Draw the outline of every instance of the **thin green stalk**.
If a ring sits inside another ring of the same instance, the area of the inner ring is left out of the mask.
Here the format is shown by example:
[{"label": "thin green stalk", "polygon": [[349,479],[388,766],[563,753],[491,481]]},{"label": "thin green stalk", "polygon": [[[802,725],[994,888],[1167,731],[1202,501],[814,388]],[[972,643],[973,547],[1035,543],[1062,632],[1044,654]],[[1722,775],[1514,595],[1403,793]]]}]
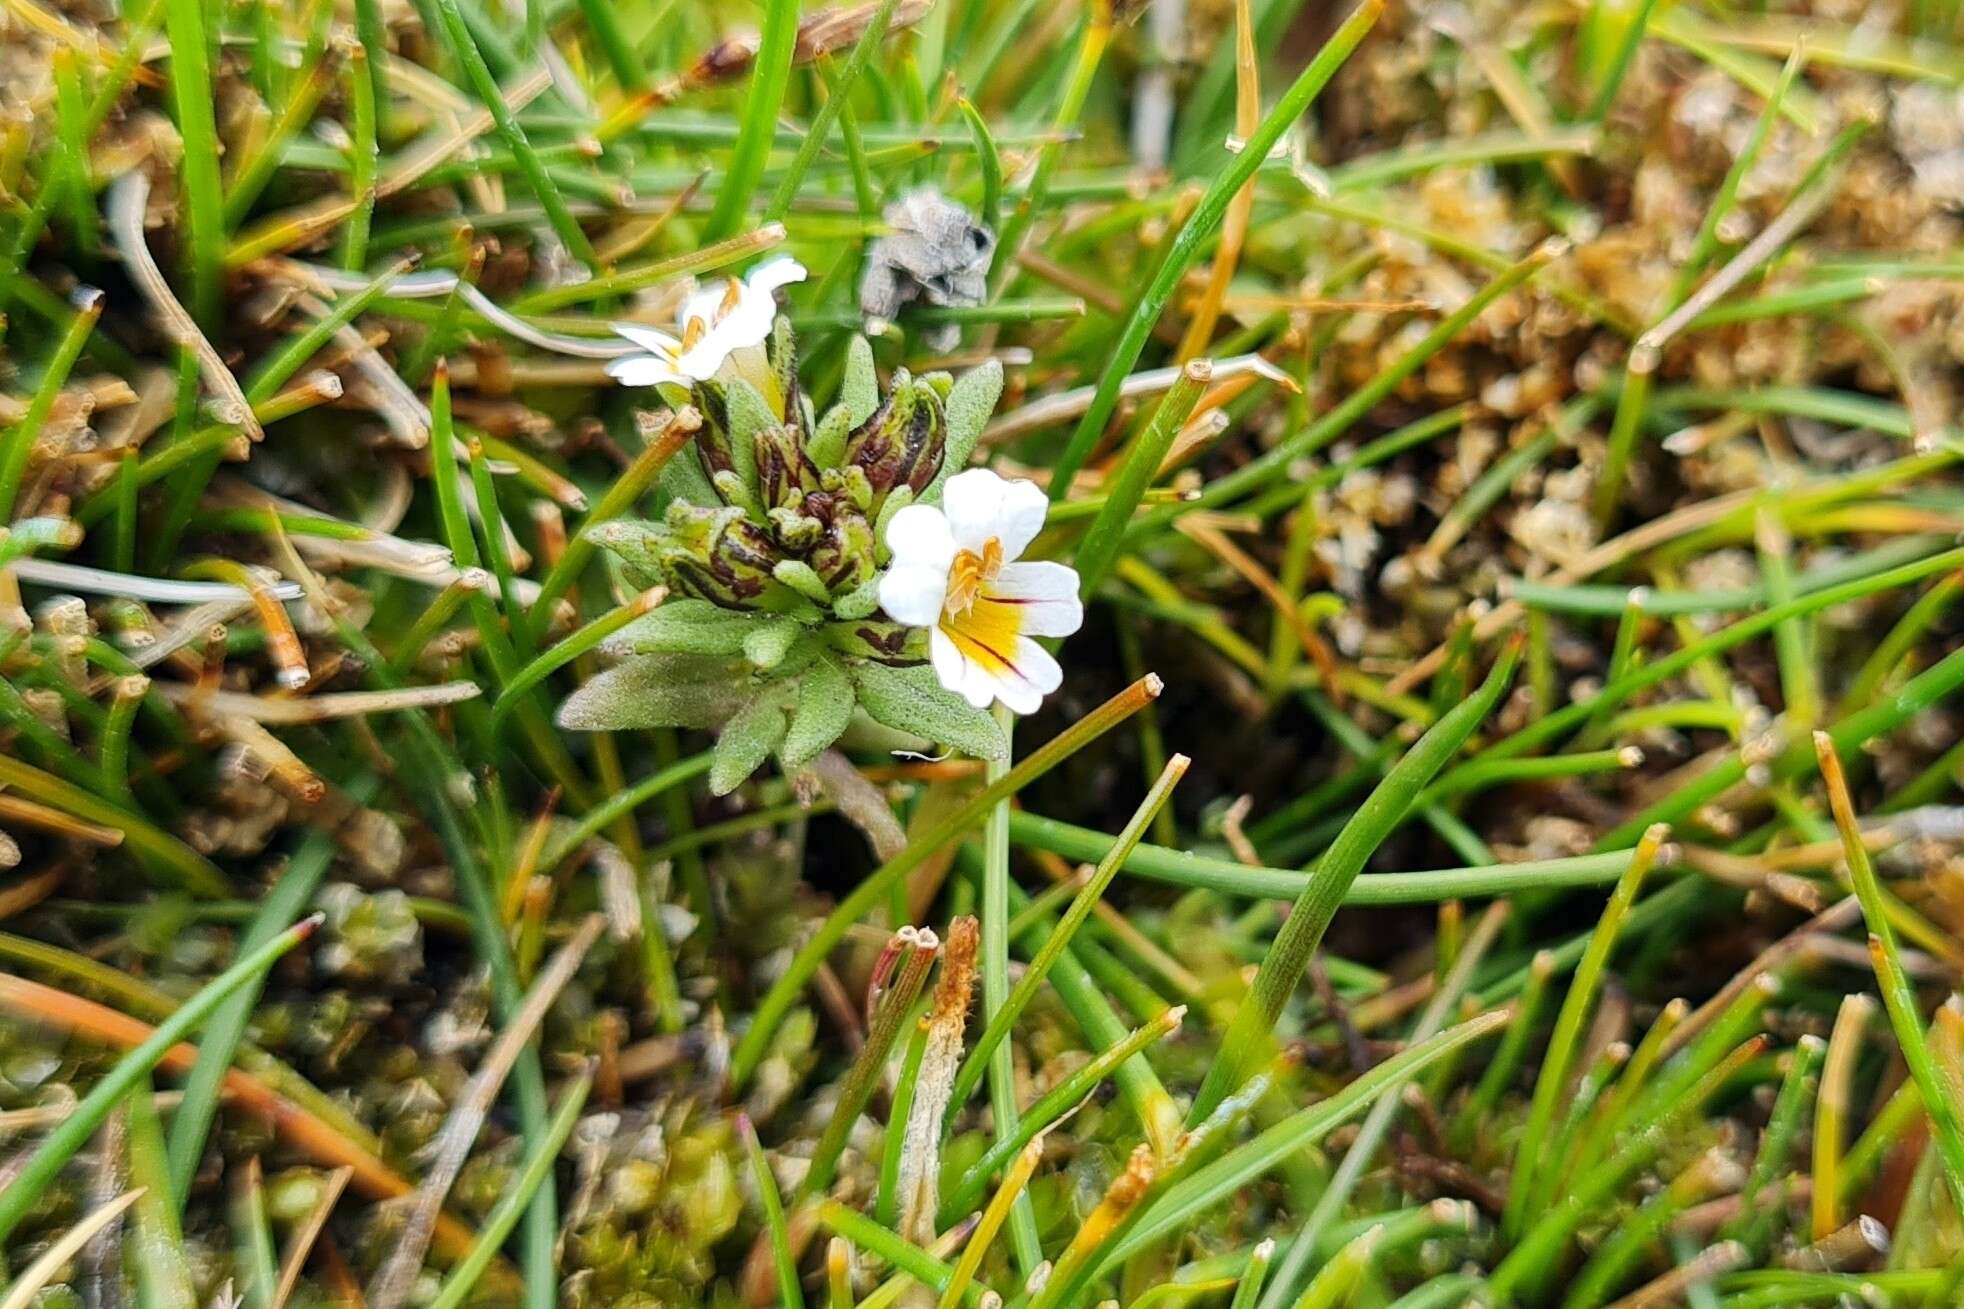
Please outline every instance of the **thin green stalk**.
[{"label": "thin green stalk", "polygon": [[1046,203],[1058,159],[1061,137],[1075,128],[1099,66],[1114,34],[1116,5],[1113,0],[1092,0],[1086,10],[1080,41],[1053,118],[1051,137],[1038,147],[1037,157],[1026,191],[999,234],[990,278],[992,297],[1000,297],[1016,278],[1018,257],[1032,224]]},{"label": "thin green stalk", "polygon": [[795,1256],[787,1229],[784,1207],[771,1167],[754,1127],[746,1113],[739,1112],[737,1118],[738,1128],[764,1215],[764,1223],[776,1275],[780,1309],[805,1309]]},{"label": "thin green stalk", "polygon": [[907,1130],[919,1084],[919,1077],[931,1028],[924,1012],[916,1021],[903,1055],[898,1076],[895,1080],[880,1166],[879,1182],[874,1211],[876,1219],[884,1226],[895,1227],[899,1221],[899,1197],[900,1175]]},{"label": "thin green stalk", "polygon": [[378,159],[378,116],[377,81],[368,68],[371,56],[366,46],[358,44],[349,49],[347,63],[351,128],[350,165],[348,183],[354,206],[342,229],[340,260],[342,268],[357,272],[366,266],[369,237],[376,200],[375,188]]},{"label": "thin green stalk", "polygon": [[[980,1081],[988,1061],[1033,998],[1079,928],[1085,923],[1110,883],[1166,803],[1189,765],[1186,755],[1174,755],[1148,793],[1055,926],[1050,928],[1013,988],[988,1020],[956,1077],[951,1104],[964,1105]],[[1010,837],[1006,822],[1002,832],[1006,844]]]},{"label": "thin green stalk", "polygon": [[[766,167],[790,74],[798,27],[798,0],[767,0],[743,111],[742,126],[725,169],[712,211],[704,225],[704,240],[713,242],[733,236],[742,226]],[[834,87],[835,97],[850,89]]]},{"label": "thin green stalk", "polygon": [[624,815],[631,813],[649,800],[683,785],[707,772],[711,763],[711,752],[706,751],[661,769],[625,791],[609,796],[584,814],[570,830],[558,835],[539,862],[538,874],[551,873],[559,864]]},{"label": "thin green stalk", "polygon": [[186,229],[184,248],[192,285],[191,308],[199,324],[209,334],[220,323],[226,235],[220,163],[221,150],[215,118],[216,98],[209,59],[215,45],[207,28],[208,15],[215,22],[217,14],[198,0],[167,0],[166,27],[171,58],[170,92],[182,147],[180,164]]},{"label": "thin green stalk", "polygon": [[1929,1116],[1937,1152],[1959,1210],[1964,1213],[1964,1115],[1929,1045],[1913,988],[1903,967],[1895,930],[1885,909],[1883,892],[1855,813],[1838,754],[1839,744],[1830,733],[1816,732],[1814,746],[1842,842],[1850,876],[1869,929],[1869,949],[1879,989],[1905,1061]]},{"label": "thin green stalk", "polygon": [[591,1071],[581,1073],[561,1092],[560,1101],[544,1131],[533,1141],[521,1167],[484,1222],[470,1250],[450,1271],[426,1309],[459,1309],[493,1261],[516,1224],[550,1176],[555,1162],[578,1123],[591,1085]]},{"label": "thin green stalk", "polygon": [[[1489,898],[1542,889],[1562,889],[1612,884],[1624,869],[1629,847],[1583,856],[1424,871],[1358,874],[1343,895],[1344,906],[1369,906],[1433,904],[1444,900]],[[1130,874],[1171,885],[1257,899],[1294,900],[1315,883],[1318,873],[1243,864],[1239,861],[1142,843],[1124,860],[1123,869]],[[1019,810],[1009,819],[1012,838],[1019,844],[1080,861],[1099,861],[1112,849],[1115,836]]]},{"label": "thin green stalk", "polygon": [[1072,562],[1079,573],[1081,598],[1091,598],[1121,549],[1128,526],[1171,447],[1212,377],[1211,361],[1194,359],[1186,364],[1174,385],[1164,396],[1150,423],[1128,447],[1120,466],[1106,479],[1104,504],[1076,547]]},{"label": "thin green stalk", "polygon": [[1198,204],[1170,245],[1153,278],[1139,298],[1111,350],[1090,405],[1052,466],[1049,490],[1052,501],[1063,500],[1105,430],[1118,401],[1120,387],[1137,362],[1154,327],[1185,273],[1216,233],[1233,198],[1268,158],[1269,152],[1302,115],[1378,19],[1383,0],[1364,0],[1334,33],[1263,120],[1256,132],[1216,173]]},{"label": "thin green stalk", "polygon": [[982,113],[967,96],[958,99],[957,103],[974,141],[978,167],[980,192],[975,211],[982,225],[992,231],[1000,231],[1003,182],[1002,165],[996,139]]},{"label": "thin green stalk", "polygon": [[1455,1122],[1454,1140],[1462,1151],[1473,1145],[1475,1135],[1486,1127],[1488,1116],[1501,1097],[1513,1084],[1524,1054],[1539,1028],[1541,1016],[1557,964],[1553,953],[1545,950],[1536,952],[1526,973],[1525,984],[1513,1006],[1511,1020],[1495,1052]]},{"label": "thin green stalk", "polygon": [[245,1303],[255,1309],[272,1309],[278,1278],[276,1258],[268,1219],[260,1167],[255,1156],[239,1171],[230,1207],[231,1224],[234,1230],[235,1264],[243,1275]]},{"label": "thin green stalk", "polygon": [[1502,1229],[1509,1237],[1517,1237],[1524,1228],[1539,1166],[1553,1161],[1546,1157],[1559,1099],[1567,1089],[1568,1076],[1582,1028],[1593,1007],[1597,990],[1624,919],[1668,832],[1658,826],[1646,832],[1597,923],[1564,1000],[1540,1070],[1510,1176],[1506,1208],[1502,1217]]},{"label": "thin green stalk", "polygon": [[[262,978],[252,978],[212,1017],[184,1086],[183,1098],[173,1118],[168,1141],[169,1175],[172,1194],[180,1206],[186,1203],[221,1096],[223,1079],[230,1067],[259,999]],[[272,888],[261,901],[257,914],[239,939],[240,953],[251,953],[289,927],[308,905],[337,852],[334,840],[324,832],[311,832]],[[364,778],[346,788],[354,803],[364,803],[373,790],[373,782]]]},{"label": "thin green stalk", "polygon": [[[820,1203],[818,1210],[819,1221],[827,1228],[866,1252],[886,1262],[938,1295],[951,1283],[953,1271],[949,1265],[858,1212],[835,1200]],[[964,1303],[979,1309],[983,1288],[972,1283],[964,1294]]]},{"label": "thin green stalk", "polygon": [[[512,111],[464,17],[458,0],[429,0],[438,17],[437,32],[459,64],[477,100],[492,116],[493,123],[541,206],[552,229],[569,252],[591,270],[599,272],[598,257],[539,156]],[[197,0],[172,0],[173,5],[195,4]]]},{"label": "thin green stalk", "polygon": [[494,733],[524,696],[554,672],[597,647],[610,636],[649,612],[664,593],[651,591],[587,624],[538,655],[516,673],[494,704],[491,722]]},{"label": "thin green stalk", "polygon": [[[1011,798],[1004,795],[985,817],[980,908],[980,975],[984,1019],[994,1024],[1006,1007],[1009,989],[1009,870],[1010,844],[1007,825]],[[987,1072],[992,1123],[997,1147],[1020,1140],[1021,1113],[1017,1098],[1013,1051],[998,1043],[976,1065]],[[1009,1219],[1011,1245],[1023,1274],[1030,1277],[1043,1257],[1033,1207],[1027,1196],[1019,1196],[1012,1204]],[[1009,747],[1000,758],[985,763],[988,782],[999,783],[1010,771],[1016,717],[1004,706],[997,706],[994,716]],[[957,1096],[950,1103],[959,1107],[964,1101]]]},{"label": "thin green stalk", "polygon": [[838,76],[828,79],[828,96],[812,120],[793,160],[783,175],[766,211],[766,222],[781,222],[789,211],[805,175],[823,147],[833,124],[864,70],[872,53],[884,40],[897,0],[882,0],[880,6],[854,46]]},{"label": "thin green stalk", "polygon": [[164,1163],[163,1139],[147,1068],[122,1099],[125,1112],[130,1180],[144,1191],[132,1212],[132,1231],[124,1249],[125,1265],[135,1285],[138,1309],[183,1309],[196,1303],[189,1263],[183,1239],[181,1211],[169,1198]]},{"label": "thin green stalk", "polygon": [[1606,119],[1645,35],[1656,0],[1637,0],[1636,12],[1628,16],[1605,76],[1585,115],[1586,120],[1600,124]]},{"label": "thin green stalk", "polygon": [[1939,580],[1912,604],[1902,617],[1876,645],[1849,683],[1841,701],[1843,709],[1863,708],[1874,700],[1917,642],[1964,588],[1964,573],[1953,573]]},{"label": "thin green stalk", "polygon": [[1296,988],[1329,923],[1370,855],[1407,813],[1423,788],[1490,713],[1509,683],[1520,654],[1519,643],[1509,645],[1478,692],[1439,720],[1412,748],[1362,804],[1318,864],[1264,958],[1251,987],[1241,1003],[1186,1118],[1189,1126],[1199,1122],[1266,1060],[1272,1048],[1272,1031],[1285,1000]]},{"label": "thin green stalk", "polygon": [[104,308],[105,296],[91,288],[80,288],[70,299],[76,310],[43,371],[23,416],[0,440],[0,524],[11,519],[20,487],[45,423],[75,363],[87,343]]}]

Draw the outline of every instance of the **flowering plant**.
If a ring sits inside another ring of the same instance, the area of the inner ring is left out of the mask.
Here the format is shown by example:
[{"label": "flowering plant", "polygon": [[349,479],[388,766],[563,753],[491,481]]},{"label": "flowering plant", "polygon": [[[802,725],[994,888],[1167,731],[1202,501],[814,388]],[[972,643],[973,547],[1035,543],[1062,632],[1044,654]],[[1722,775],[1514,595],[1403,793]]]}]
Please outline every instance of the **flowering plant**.
[{"label": "flowering plant", "polygon": [[657,387],[672,406],[692,405],[701,422],[694,441],[664,468],[661,521],[611,521],[593,532],[635,586],[666,585],[670,598],[602,647],[622,662],[588,681],[561,706],[560,724],[585,731],[672,725],[717,731],[711,789],[727,793],[772,755],[794,774],[847,733],[893,746],[941,746],[984,758],[1003,757],[1006,737],[986,709],[993,699],[1027,714],[1060,682],[1056,662],[1031,638],[1073,632],[1081,616],[1074,573],[1062,565],[1019,560],[1042,524],[1046,502],[1038,488],[978,469],[960,474],[1002,389],[1001,367],[992,361],[960,377],[895,369],[882,395],[868,343],[850,342],[839,399],[820,416],[798,383],[793,332],[775,310],[773,292],[805,275],[795,261],[777,260],[684,302],[677,335],[635,325],[617,329],[644,351],[615,361],[609,371],[624,384]]}]

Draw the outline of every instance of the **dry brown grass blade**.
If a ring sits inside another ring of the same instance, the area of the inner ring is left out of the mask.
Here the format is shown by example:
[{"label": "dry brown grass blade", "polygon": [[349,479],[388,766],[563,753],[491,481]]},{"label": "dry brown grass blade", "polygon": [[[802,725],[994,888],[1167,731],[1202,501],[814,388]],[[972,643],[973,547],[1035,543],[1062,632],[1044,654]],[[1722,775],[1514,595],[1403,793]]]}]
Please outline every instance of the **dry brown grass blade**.
[{"label": "dry brown grass blade", "polygon": [[344,1166],[330,1174],[315,1205],[295,1230],[282,1261],[279,1278],[270,1309],[284,1309],[298,1281],[307,1259],[335,1206],[353,1175],[353,1169]]},{"label": "dry brown grass blade", "polygon": [[172,292],[149,249],[143,230],[150,189],[149,176],[139,167],[124,174],[109,189],[106,212],[109,231],[131,279],[160,318],[167,336],[192,353],[205,384],[221,403],[221,419],[237,425],[253,441],[263,440],[264,432],[235,376]]},{"label": "dry brown grass blade", "polygon": [[[1209,277],[1177,352],[1178,363],[1201,356],[1211,339],[1221,312],[1222,303],[1239,262],[1255,200],[1255,180],[1251,177],[1234,196],[1225,214]],[[1250,0],[1235,0],[1236,136],[1245,142],[1257,132],[1261,118],[1259,68]]]},{"label": "dry brown grass blade", "polygon": [[324,693],[301,698],[280,698],[203,688],[181,683],[159,682],[156,689],[174,703],[219,717],[235,717],[258,723],[287,726],[458,703],[482,695],[482,687],[475,682],[457,681],[439,684],[378,691]]},{"label": "dry brown grass blade", "polygon": [[[120,831],[80,820],[60,810],[10,794],[0,794],[0,819],[24,824],[65,837],[103,848],[112,848],[122,843],[123,835]],[[7,916],[5,912],[0,912],[0,917]]]}]

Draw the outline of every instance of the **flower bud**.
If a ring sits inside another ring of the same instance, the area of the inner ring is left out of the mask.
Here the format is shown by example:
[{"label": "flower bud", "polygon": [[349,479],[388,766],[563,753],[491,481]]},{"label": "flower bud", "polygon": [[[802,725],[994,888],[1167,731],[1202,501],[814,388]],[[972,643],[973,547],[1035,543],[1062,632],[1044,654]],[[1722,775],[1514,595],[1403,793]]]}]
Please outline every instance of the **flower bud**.
[{"label": "flower bud", "polygon": [[759,500],[767,512],[781,508],[795,508],[801,505],[808,494],[819,489],[818,473],[790,424],[760,429],[753,438],[753,452]]},{"label": "flower bud", "polygon": [[867,510],[876,517],[880,505],[895,488],[905,486],[917,493],[930,484],[942,465],[947,441],[947,423],[940,397],[932,387],[912,379],[903,368],[895,372],[887,397],[869,418],[848,436],[845,457],[847,467],[863,470],[874,496]]},{"label": "flower bud", "polygon": [[723,607],[736,609],[761,608],[761,600],[773,585],[772,571],[780,556],[770,536],[734,507],[703,509],[679,501],[670,505],[665,522],[659,525],[618,521],[595,528],[592,539],[622,558],[630,578],[638,585],[667,584],[675,593],[704,599]]},{"label": "flower bud", "polygon": [[[807,504],[815,508],[812,516],[823,521],[824,530],[818,542],[809,552],[808,561],[835,597],[851,591],[866,581],[875,571],[875,539],[872,526],[864,514],[849,502],[822,495],[808,497]],[[825,502],[822,507],[812,505],[820,501]]]}]

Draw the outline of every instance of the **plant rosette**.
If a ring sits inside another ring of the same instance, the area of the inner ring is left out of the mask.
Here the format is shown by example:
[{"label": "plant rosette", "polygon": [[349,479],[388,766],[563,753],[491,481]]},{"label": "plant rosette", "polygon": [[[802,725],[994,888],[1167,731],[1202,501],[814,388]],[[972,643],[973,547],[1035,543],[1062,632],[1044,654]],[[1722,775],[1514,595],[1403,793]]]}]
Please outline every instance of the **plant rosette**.
[{"label": "plant rosette", "polygon": [[776,313],[775,291],[805,276],[794,260],[778,259],[683,302],[677,335],[625,323],[617,329],[644,351],[615,361],[609,370],[623,385],[655,387],[671,405],[693,404],[703,420],[692,446],[663,469],[661,520],[605,522],[591,533],[634,587],[666,586],[670,599],[614,635],[601,649],[619,662],[585,683],[560,706],[558,722],[574,731],[674,727],[715,731],[710,789],[726,794],[772,756],[792,776],[838,740],[888,748],[934,746],[994,761],[1007,755],[1006,734],[987,710],[996,703],[1029,714],[1062,680],[1057,662],[1034,638],[1070,635],[1082,620],[1075,573],[1065,565],[1021,559],[1043,524],[1047,500],[1036,486],[964,467],[1002,390],[1001,366],[992,360],[960,377],[895,369],[883,393],[865,340],[850,342],[839,400],[819,416],[799,385],[791,326]]}]

